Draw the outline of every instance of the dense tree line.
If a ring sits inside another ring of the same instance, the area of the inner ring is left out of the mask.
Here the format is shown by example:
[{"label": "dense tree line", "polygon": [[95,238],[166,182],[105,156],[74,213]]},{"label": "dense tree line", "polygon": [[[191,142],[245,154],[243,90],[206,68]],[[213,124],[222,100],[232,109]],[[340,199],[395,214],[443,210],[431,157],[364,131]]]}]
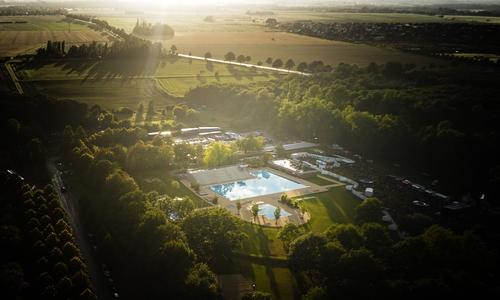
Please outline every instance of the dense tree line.
[{"label": "dense tree line", "polygon": [[234,116],[233,126],[239,128],[255,128],[268,123],[278,136],[315,141],[328,145],[338,144],[369,158],[383,158],[392,161],[403,161],[418,165],[421,171],[447,181],[454,186],[456,193],[483,192],[489,181],[497,175],[489,173],[500,164],[497,155],[499,134],[492,129],[498,121],[500,108],[496,102],[498,74],[477,70],[453,68],[439,68],[424,70],[414,70],[412,64],[404,65],[393,61],[384,65],[372,63],[365,67],[340,63],[332,73],[319,73],[306,78],[293,75],[283,81],[245,86],[218,84],[194,88],[185,94],[189,105],[205,105]]},{"label": "dense tree line", "polygon": [[149,139],[145,131],[135,128],[126,129],[122,128],[104,130],[87,136],[83,128],[79,126],[75,131],[69,126],[64,129],[61,150],[68,152],[67,156],[84,185],[95,192],[95,198],[81,198],[82,216],[90,225],[88,230],[97,233],[96,241],[102,255],[114,265],[125,264],[118,257],[124,260],[140,274],[140,284],[147,287],[147,298],[156,299],[168,294],[169,298],[196,299],[217,299],[219,293],[213,279],[213,273],[206,263],[218,261],[226,262],[231,260],[231,254],[243,237],[240,229],[242,225],[240,220],[234,217],[224,208],[196,211],[194,203],[186,197],[181,200],[174,200],[178,186],[178,181],[160,182],[150,191],[145,184],[136,182],[129,174],[138,171],[162,168],[167,171],[178,163],[183,163],[185,157],[201,155],[197,147],[187,144],[172,145],[171,137],[163,138],[159,136]]},{"label": "dense tree line", "polygon": [[139,38],[125,32],[122,28],[120,29],[111,26],[105,21],[81,15],[74,15],[68,14],[67,17],[93,23],[100,27],[113,33],[122,39],[109,44],[107,43],[98,43],[94,41],[88,44],[77,45],[73,44],[66,52],[65,41],[47,41],[47,48],[41,48],[37,50],[36,57],[41,59],[50,58],[76,58],[85,59],[108,58],[118,59],[119,58],[159,58],[162,54],[162,44],[159,42],[152,42],[148,40]]},{"label": "dense tree line", "polygon": [[71,226],[61,205],[57,192],[52,185],[48,185],[41,189],[32,188],[17,174],[3,172],[1,176],[0,195],[1,226],[0,239],[2,254],[0,261],[1,268],[0,275],[0,282],[3,298],[12,299],[97,299],[94,288],[91,283],[86,265],[74,238]]},{"label": "dense tree line", "polygon": [[419,299],[427,297],[434,299],[460,296],[467,298],[482,297],[494,300],[496,292],[492,289],[495,285],[491,276],[497,263],[497,254],[479,236],[481,229],[474,230],[458,235],[437,225],[427,228],[424,233],[395,243],[391,238],[386,228],[378,223],[365,223],[359,226],[352,224],[336,224],[321,233],[311,232],[296,237],[290,244],[287,259],[290,269],[300,277],[306,278],[312,288],[303,299],[379,299],[383,298],[400,299]]},{"label": "dense tree line", "polygon": [[141,22],[137,18],[136,24],[133,30],[133,33],[141,35],[152,36],[157,36],[161,35],[166,36],[174,36],[174,31],[169,25],[158,22],[155,24],[148,23],[145,19]]}]

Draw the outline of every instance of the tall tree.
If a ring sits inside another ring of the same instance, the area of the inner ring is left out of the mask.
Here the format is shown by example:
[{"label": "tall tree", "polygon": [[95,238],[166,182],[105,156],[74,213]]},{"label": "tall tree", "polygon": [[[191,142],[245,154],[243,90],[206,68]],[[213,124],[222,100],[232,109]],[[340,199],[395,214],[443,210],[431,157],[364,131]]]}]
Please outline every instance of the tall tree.
[{"label": "tall tree", "polygon": [[382,202],[378,198],[372,197],[367,199],[355,207],[356,213],[355,217],[357,221],[362,223],[367,222],[380,222],[382,214],[381,210],[382,208]]},{"label": "tall tree", "polygon": [[288,59],[285,63],[285,68],[289,70],[293,68],[295,65],[294,61],[292,59]]},{"label": "tall tree", "polygon": [[240,246],[240,244],[245,235],[241,230],[243,224],[241,219],[234,217],[226,208],[214,208],[216,209],[192,211],[180,224],[181,227],[186,234],[187,239],[190,246],[196,254],[200,262],[230,262],[233,250]]},{"label": "tall tree", "polygon": [[283,63],[281,59],[279,59],[275,60],[272,64],[272,67],[277,68],[279,68],[283,66]]},{"label": "tall tree", "polygon": [[224,59],[227,61],[231,62],[231,61],[236,59],[236,57],[234,53],[232,52],[228,52],[228,53],[224,55]]},{"label": "tall tree", "polygon": [[290,243],[303,234],[303,232],[298,226],[295,222],[287,222],[283,227],[278,230],[278,233],[276,237],[277,239],[282,241],[285,246],[285,248],[288,248]]},{"label": "tall tree", "polygon": [[232,152],[229,146],[224,143],[220,142],[211,142],[205,150],[205,155],[203,161],[207,167],[212,167],[222,165],[230,161],[232,157]]},{"label": "tall tree", "polygon": [[276,221],[276,226],[278,223],[279,218],[280,220],[281,214],[281,207],[278,205],[275,210],[274,212],[274,216]]}]

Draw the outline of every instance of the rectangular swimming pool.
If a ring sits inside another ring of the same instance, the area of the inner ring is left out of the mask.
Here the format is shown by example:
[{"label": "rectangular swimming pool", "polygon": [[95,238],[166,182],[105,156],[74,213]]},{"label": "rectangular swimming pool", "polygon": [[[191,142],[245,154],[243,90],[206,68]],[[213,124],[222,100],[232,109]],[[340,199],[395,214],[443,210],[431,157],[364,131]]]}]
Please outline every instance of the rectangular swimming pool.
[{"label": "rectangular swimming pool", "polygon": [[260,170],[262,171],[250,172],[256,178],[247,180],[224,184],[209,186],[207,188],[214,192],[231,200],[232,201],[239,199],[243,199],[283,192],[309,187],[294,181],[268,171]]}]

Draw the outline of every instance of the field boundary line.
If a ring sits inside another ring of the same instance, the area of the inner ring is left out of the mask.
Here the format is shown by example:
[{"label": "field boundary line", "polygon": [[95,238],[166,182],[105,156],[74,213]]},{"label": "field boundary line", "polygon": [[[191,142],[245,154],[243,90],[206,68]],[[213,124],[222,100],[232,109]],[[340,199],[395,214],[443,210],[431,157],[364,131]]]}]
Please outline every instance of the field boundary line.
[{"label": "field boundary line", "polygon": [[24,94],[24,92],[21,86],[20,85],[18,80],[14,72],[11,67],[10,63],[8,62],[4,63],[4,64],[11,77],[11,78],[14,83],[19,94]]}]

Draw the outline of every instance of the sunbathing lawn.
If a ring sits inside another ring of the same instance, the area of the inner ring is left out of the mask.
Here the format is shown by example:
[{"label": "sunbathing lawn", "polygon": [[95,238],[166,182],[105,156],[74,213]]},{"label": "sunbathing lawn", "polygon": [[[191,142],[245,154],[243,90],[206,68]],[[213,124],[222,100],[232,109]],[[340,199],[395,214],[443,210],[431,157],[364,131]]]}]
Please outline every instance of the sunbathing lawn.
[{"label": "sunbathing lawn", "polygon": [[[257,289],[271,293],[273,299],[300,299],[300,294],[304,292],[297,282],[295,277],[286,266],[286,253],[282,242],[276,239],[278,228],[261,226],[245,222],[243,230],[249,237],[243,241],[241,249],[236,251],[233,256],[234,263],[230,265],[221,265],[212,267],[217,274],[223,274],[242,273],[251,283],[256,285]],[[327,192],[311,195],[312,198],[303,201],[312,216],[311,221],[300,227],[306,232],[311,231],[322,232],[334,223],[354,223],[355,207],[362,201],[343,187],[338,187]]]}]

